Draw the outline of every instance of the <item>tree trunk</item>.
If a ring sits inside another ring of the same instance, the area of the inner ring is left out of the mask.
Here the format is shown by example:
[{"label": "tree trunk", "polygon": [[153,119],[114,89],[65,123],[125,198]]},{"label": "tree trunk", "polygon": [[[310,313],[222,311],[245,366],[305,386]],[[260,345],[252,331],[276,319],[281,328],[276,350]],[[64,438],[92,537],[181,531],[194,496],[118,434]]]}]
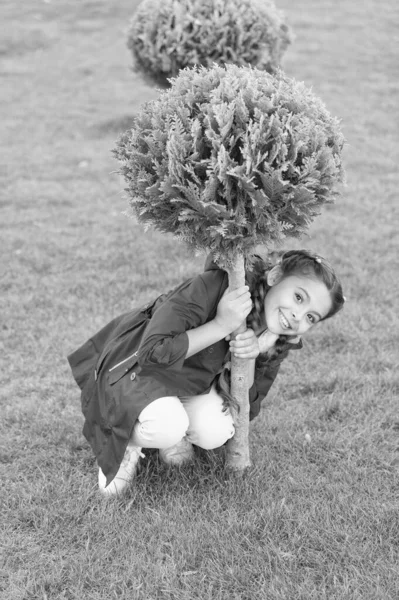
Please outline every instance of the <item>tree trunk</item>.
[{"label": "tree trunk", "polygon": [[[230,393],[236,401],[239,407],[238,413],[233,407],[232,411],[235,425],[235,435],[228,442],[227,449],[226,466],[230,469],[239,472],[243,472],[245,468],[250,467],[249,444],[249,405],[248,382],[248,360],[231,356],[231,386]],[[231,290],[241,286],[245,285],[245,272],[244,259],[242,255],[237,255],[233,265],[230,269],[227,269],[229,280],[229,286]],[[237,330],[232,333],[233,337],[246,330],[245,320]]]}]

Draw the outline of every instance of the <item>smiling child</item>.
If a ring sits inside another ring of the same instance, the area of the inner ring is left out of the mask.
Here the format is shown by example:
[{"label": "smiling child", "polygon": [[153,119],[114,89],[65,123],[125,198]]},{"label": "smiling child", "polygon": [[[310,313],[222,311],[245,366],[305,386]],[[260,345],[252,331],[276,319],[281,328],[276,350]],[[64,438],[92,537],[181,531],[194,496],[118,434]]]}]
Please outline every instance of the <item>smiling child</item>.
[{"label": "smiling child", "polygon": [[[218,448],[234,435],[234,423],[229,407],[232,400],[229,394],[229,352],[248,360],[250,420],[258,415],[261,403],[276,378],[281,363],[289,351],[302,348],[301,336],[321,321],[334,315],[343,307],[344,299],[341,285],[329,263],[324,259],[306,250],[292,250],[284,254],[274,267],[261,259],[256,260],[251,271],[247,273],[247,285],[232,291],[228,289],[227,273],[211,262],[207,263],[204,273],[186,281],[173,290],[141,308],[129,312],[115,319],[68,357],[73,374],[82,392],[82,410],[85,417],[84,434],[91,445],[99,465],[99,489],[105,495],[116,495],[126,490],[134,476],[143,448],[158,448],[163,462],[179,465],[194,458],[194,445],[207,449]],[[248,329],[231,341],[230,336],[246,318]]]}]

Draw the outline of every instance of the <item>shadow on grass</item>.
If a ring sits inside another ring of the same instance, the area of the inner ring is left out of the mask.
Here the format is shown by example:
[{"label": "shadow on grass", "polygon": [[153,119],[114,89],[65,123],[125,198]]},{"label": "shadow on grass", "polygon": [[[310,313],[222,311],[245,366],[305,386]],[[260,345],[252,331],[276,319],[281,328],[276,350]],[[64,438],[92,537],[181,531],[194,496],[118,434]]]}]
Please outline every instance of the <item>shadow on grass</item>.
[{"label": "shadow on grass", "polygon": [[133,507],[135,511],[146,510],[153,510],[157,512],[170,509],[168,507],[173,506],[175,510],[184,510],[185,506],[197,507],[200,512],[206,510],[206,506],[215,502],[221,506],[224,498],[228,504],[228,498],[241,496],[242,487],[247,488],[248,482],[251,478],[251,469],[244,473],[237,474],[227,469],[225,465],[226,449],[223,447],[214,451],[205,451],[195,447],[195,459],[190,463],[179,467],[166,465],[161,461],[157,450],[145,449],[145,457],[140,464],[139,469],[128,491],[116,501],[120,507],[126,511]]},{"label": "shadow on grass", "polygon": [[234,497],[236,505],[251,490],[254,497],[258,494],[259,480],[259,470],[265,478],[263,466],[260,470],[256,460],[252,467],[243,472],[237,473],[226,467],[227,446],[208,451],[194,446],[195,456],[191,462],[180,466],[170,466],[163,463],[156,449],[143,448],[144,458],[140,460],[137,472],[127,490],[119,497],[104,498],[99,494],[97,486],[97,464],[87,441],[77,441],[68,448],[68,462],[65,466],[65,472],[71,472],[77,495],[88,496],[88,501],[91,505],[105,502],[115,504],[121,511],[136,510],[168,510],[168,506],[196,506],[199,511],[204,510],[207,503],[216,501],[220,505]]},{"label": "shadow on grass", "polygon": [[136,116],[134,115],[125,115],[109,119],[92,125],[89,129],[89,138],[101,138],[109,136],[116,136],[120,134],[133,127]]},{"label": "shadow on grass", "polygon": [[205,451],[195,446],[195,457],[193,461],[180,467],[165,465],[161,460],[157,450],[144,450],[146,457],[141,464],[134,483],[136,488],[142,488],[143,493],[155,494],[158,496],[166,491],[168,495],[182,489],[188,485],[190,488],[215,486],[218,487],[225,482],[228,473],[225,467],[225,456],[226,452],[224,447],[214,451]]}]

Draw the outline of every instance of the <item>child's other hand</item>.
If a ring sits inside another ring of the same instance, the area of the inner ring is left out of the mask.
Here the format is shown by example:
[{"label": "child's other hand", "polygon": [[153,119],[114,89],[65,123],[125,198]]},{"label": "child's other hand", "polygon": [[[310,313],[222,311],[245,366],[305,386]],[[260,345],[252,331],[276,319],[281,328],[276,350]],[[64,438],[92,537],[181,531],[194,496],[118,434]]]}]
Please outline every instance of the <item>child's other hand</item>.
[{"label": "child's other hand", "polygon": [[[252,329],[247,329],[245,332],[238,334],[234,340],[230,340],[230,350],[233,355],[239,358],[246,359],[256,359],[260,352],[259,346],[258,339]],[[230,336],[227,337],[230,339]]]},{"label": "child's other hand", "polygon": [[214,321],[225,333],[225,335],[233,332],[243,323],[250,312],[252,308],[252,302],[248,286],[243,286],[232,291],[228,288],[219,302],[217,309],[217,313]]}]

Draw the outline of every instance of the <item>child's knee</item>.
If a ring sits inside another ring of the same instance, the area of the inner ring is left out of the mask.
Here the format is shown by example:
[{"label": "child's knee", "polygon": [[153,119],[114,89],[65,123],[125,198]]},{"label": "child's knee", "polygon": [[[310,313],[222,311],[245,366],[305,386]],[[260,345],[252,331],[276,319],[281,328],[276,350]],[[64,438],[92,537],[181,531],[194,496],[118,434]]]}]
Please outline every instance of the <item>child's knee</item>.
[{"label": "child's knee", "polygon": [[189,426],[189,419],[187,413],[180,401],[177,397],[164,397],[154,401],[149,405],[140,413],[138,421],[134,428],[132,438],[133,443],[141,447],[154,448],[167,448],[176,444],[184,437]]},{"label": "child's knee", "polygon": [[187,439],[193,444],[205,450],[213,450],[222,446],[234,435],[234,425],[232,425],[227,429],[223,429],[213,430],[208,428],[201,430],[189,430],[187,434]]},{"label": "child's knee", "polygon": [[223,401],[213,387],[208,394],[194,396],[183,400],[183,404],[189,416],[190,424],[187,433],[187,439],[192,443],[208,450],[216,448],[221,446],[234,435],[235,431],[233,420],[230,411],[223,411]]},{"label": "child's knee", "polygon": [[190,425],[187,434],[187,439],[192,443],[204,449],[209,450],[217,448],[223,445],[234,435],[235,431],[234,425],[231,416],[223,414],[221,419],[210,421],[206,419],[199,419],[194,423]]}]

